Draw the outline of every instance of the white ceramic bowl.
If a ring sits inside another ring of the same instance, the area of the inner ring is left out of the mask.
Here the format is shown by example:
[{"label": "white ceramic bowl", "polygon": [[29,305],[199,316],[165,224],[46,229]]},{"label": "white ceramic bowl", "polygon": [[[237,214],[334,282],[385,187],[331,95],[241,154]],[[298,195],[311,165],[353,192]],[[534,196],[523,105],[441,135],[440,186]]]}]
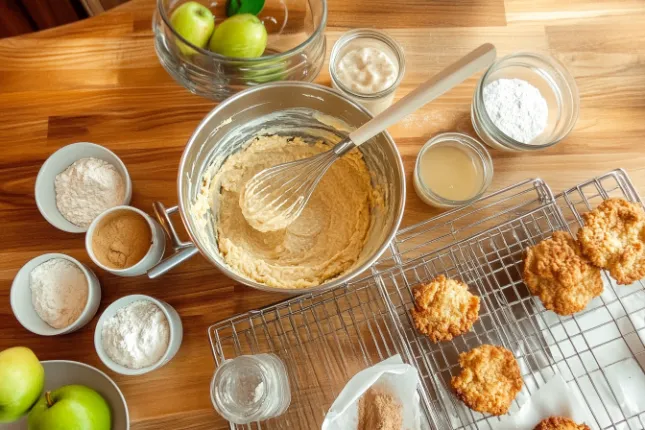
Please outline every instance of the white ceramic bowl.
[{"label": "white ceramic bowl", "polygon": [[62,147],[51,155],[42,166],[37,176],[35,186],[35,198],[38,209],[45,219],[53,226],[64,231],[74,233],[81,233],[87,231],[87,227],[80,227],[73,224],[63,217],[59,211],[56,204],[55,181],[56,176],[67,169],[71,164],[80,159],[90,157],[97,158],[109,162],[119,171],[125,182],[125,196],[122,205],[128,205],[131,199],[132,191],[132,183],[128,172],[123,162],[110,150],[97,144],[86,142],[79,142]]},{"label": "white ceramic bowl", "polygon": [[[67,385],[73,385],[77,384],[86,386],[93,389],[103,396],[109,405],[111,410],[112,420],[112,429],[119,430],[129,430],[130,426],[128,409],[126,401],[121,391],[114,381],[101,371],[93,367],[83,363],[72,361],[62,360],[42,361],[45,372],[45,381],[44,390],[54,390]],[[17,422],[0,426],[4,430],[27,430],[27,419],[24,418]]]},{"label": "white ceramic bowl", "polygon": [[[147,373],[159,368],[166,364],[175,356],[179,349],[183,338],[183,328],[180,317],[176,310],[171,306],[165,302],[146,295],[135,294],[127,296],[117,300],[108,306],[100,317],[96,326],[94,337],[94,343],[96,351],[100,359],[108,368],[117,373],[125,375],[139,375]],[[102,334],[103,324],[110,318],[120,309],[138,300],[147,300],[152,302],[160,308],[168,320],[170,333],[168,349],[161,359],[153,365],[138,369],[130,369],[115,362],[108,356],[103,347],[102,340]]]},{"label": "white ceramic bowl", "polygon": [[[85,241],[86,250],[92,261],[102,269],[118,276],[129,277],[143,275],[160,261],[164,253],[166,240],[164,232],[161,226],[150,216],[141,210],[131,206],[117,206],[105,211],[94,219],[90,225],[86,234]],[[141,260],[132,266],[122,269],[114,269],[103,264],[96,256],[93,250],[92,243],[92,237],[96,229],[105,217],[116,211],[132,211],[143,217],[147,222],[150,228],[152,241],[147,252]]]},{"label": "white ceramic bowl", "polygon": [[[22,326],[33,333],[45,336],[50,336],[71,333],[86,325],[95,315],[100,304],[101,296],[101,287],[98,279],[91,269],[72,257],[59,253],[47,253],[34,258],[25,264],[19,271],[13,281],[10,294],[10,302],[13,313]],[[39,265],[53,258],[63,258],[75,264],[85,275],[88,285],[88,296],[86,305],[78,319],[66,328],[58,329],[51,327],[38,316],[32,304],[30,284],[30,272]]]}]

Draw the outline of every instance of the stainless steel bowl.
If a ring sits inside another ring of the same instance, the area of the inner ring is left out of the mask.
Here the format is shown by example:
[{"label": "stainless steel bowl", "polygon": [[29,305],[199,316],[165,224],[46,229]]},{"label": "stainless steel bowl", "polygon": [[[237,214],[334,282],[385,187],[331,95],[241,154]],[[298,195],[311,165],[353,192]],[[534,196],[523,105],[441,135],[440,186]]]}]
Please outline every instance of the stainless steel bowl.
[{"label": "stainless steel bowl", "polygon": [[[170,17],[175,9],[188,0],[157,0],[157,6],[153,16],[153,30],[155,34],[155,49],[161,64],[177,82],[195,94],[217,100],[221,100],[247,87],[275,81],[312,81],[318,74],[323,65],[326,49],[326,39],[324,33],[327,20],[327,0],[266,0],[264,9],[258,16],[263,22],[269,34],[267,46],[262,57],[252,59],[227,57],[193,45],[180,36],[170,24]],[[213,11],[217,25],[226,18],[225,9],[226,1],[196,0]],[[193,52],[185,55],[178,46],[190,46]]]},{"label": "stainless steel bowl", "polygon": [[214,227],[217,221],[211,210],[206,217],[198,217],[191,212],[200,189],[205,171],[216,172],[229,155],[239,151],[252,136],[263,133],[301,136],[306,139],[338,142],[352,129],[368,121],[372,116],[368,111],[343,95],[323,86],[308,83],[283,82],[268,84],[245,90],[222,103],[206,116],[191,137],[181,158],[178,176],[179,207],[166,209],[158,205],[156,210],[173,241],[177,238],[167,215],[178,210],[192,243],[175,242],[176,254],[148,273],[150,277],[158,276],[182,260],[198,251],[230,278],[252,287],[262,290],[295,294],[334,287],[350,280],[371,266],[382,254],[396,233],[403,215],[405,194],[405,178],[402,161],[394,142],[388,133],[383,133],[364,144],[360,148],[372,177],[373,185],[383,191],[384,207],[372,211],[367,243],[353,268],[343,275],[316,287],[300,290],[288,290],[267,286],[249,279],[231,269],[219,253]]}]

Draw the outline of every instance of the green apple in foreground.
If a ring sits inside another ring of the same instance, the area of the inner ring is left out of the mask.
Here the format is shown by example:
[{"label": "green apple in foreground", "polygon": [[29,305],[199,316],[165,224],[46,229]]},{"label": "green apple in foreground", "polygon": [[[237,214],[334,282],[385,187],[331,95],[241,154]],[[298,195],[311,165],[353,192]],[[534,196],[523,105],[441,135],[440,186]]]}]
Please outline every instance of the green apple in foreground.
[{"label": "green apple in foreground", "polygon": [[109,406],[102,396],[95,391],[85,386],[79,385],[68,385],[46,393],[33,407],[28,418],[28,430],[111,430],[111,414]]},{"label": "green apple in foreground", "polygon": [[[183,4],[173,11],[171,18],[171,24],[175,31],[181,35],[185,40],[201,48],[205,48],[214,30],[214,17],[211,11],[206,7],[194,1],[190,1]],[[182,42],[178,42],[178,46],[182,53],[186,55],[191,55],[196,52],[194,49]]]},{"label": "green apple in foreground", "polygon": [[226,19],[216,27],[210,40],[209,45],[210,50],[219,54],[230,57],[245,58],[253,58],[260,57],[263,53],[266,47],[268,37],[266,29],[261,20],[254,15],[250,14],[239,14]]},{"label": "green apple in foreground", "polygon": [[32,405],[38,400],[44,385],[44,369],[36,356],[29,348],[21,347],[15,347],[0,351],[0,422],[8,422],[15,421],[28,412]]}]

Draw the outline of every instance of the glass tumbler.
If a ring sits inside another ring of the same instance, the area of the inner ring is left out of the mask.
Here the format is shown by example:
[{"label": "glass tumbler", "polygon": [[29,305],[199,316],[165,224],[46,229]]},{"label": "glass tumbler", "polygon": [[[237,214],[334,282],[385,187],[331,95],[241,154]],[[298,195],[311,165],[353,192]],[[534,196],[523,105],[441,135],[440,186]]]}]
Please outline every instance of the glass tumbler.
[{"label": "glass tumbler", "polygon": [[232,423],[241,424],[265,420],[280,415],[285,412],[291,402],[290,389],[286,368],[281,359],[274,354],[269,354],[244,355],[224,362],[217,369],[211,382],[211,397],[213,405],[217,412]]}]

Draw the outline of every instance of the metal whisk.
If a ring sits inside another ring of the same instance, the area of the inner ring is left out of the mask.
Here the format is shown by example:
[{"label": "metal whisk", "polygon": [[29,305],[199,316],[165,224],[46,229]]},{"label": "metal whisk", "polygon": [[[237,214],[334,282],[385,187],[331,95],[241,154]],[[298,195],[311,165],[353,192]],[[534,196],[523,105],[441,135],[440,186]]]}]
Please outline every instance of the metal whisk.
[{"label": "metal whisk", "polygon": [[399,101],[354,131],[345,139],[328,151],[305,159],[280,164],[262,171],[253,176],[245,186],[240,195],[240,204],[244,216],[251,226],[260,231],[273,231],[285,228],[300,215],[316,187],[326,172],[337,159],[352,149],[360,145],[465,80],[479,70],[492,64],[496,54],[493,44],[484,44],[428,80]]}]

